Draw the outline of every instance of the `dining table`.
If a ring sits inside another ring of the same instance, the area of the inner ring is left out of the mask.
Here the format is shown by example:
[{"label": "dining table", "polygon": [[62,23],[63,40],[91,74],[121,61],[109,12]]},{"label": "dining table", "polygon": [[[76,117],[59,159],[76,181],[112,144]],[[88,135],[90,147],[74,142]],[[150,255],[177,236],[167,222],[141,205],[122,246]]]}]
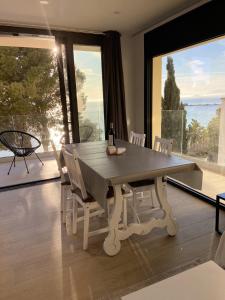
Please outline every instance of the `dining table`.
[{"label": "dining table", "polygon": [[[107,141],[101,141],[82,143],[69,144],[65,146],[68,151],[72,152],[74,147],[78,154],[80,166],[86,189],[99,204],[105,209],[107,208],[107,194],[110,187],[113,187],[114,193],[114,205],[112,211],[108,216],[109,230],[103,244],[103,249],[109,256],[113,256],[119,253],[121,248],[121,241],[127,239],[134,234],[141,235],[145,235],[149,233],[155,228],[165,228],[169,236],[175,236],[177,231],[177,225],[167,198],[167,177],[170,177],[196,189],[201,189],[202,185],[202,172],[196,163],[173,154],[169,155],[144,147],[138,146],[122,140],[115,140],[116,147],[125,148],[125,152],[119,155],[108,155],[106,150],[107,148]],[[161,209],[164,213],[162,217],[151,217],[146,221],[141,223],[133,222],[122,228],[119,226],[123,208],[123,188],[125,184],[153,178],[157,199]]]}]

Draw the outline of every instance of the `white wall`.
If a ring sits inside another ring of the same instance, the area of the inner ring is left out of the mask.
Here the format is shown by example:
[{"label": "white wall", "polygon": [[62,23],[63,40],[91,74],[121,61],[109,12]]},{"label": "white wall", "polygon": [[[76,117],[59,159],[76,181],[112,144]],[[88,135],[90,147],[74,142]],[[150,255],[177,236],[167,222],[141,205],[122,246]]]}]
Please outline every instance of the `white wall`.
[{"label": "white wall", "polygon": [[130,36],[122,35],[121,40],[122,55],[123,63],[124,79],[125,89],[126,105],[128,126],[128,130],[133,130],[137,132],[144,132],[144,34],[140,34],[134,37]]}]

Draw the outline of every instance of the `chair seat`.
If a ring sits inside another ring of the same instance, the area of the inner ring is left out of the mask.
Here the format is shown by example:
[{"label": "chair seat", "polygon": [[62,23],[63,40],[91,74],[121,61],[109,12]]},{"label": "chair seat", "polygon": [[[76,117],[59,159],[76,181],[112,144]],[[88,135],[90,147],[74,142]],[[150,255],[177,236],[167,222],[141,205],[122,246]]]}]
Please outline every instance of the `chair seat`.
[{"label": "chair seat", "polygon": [[[78,195],[82,200],[85,203],[91,203],[97,201],[88,193],[87,192],[88,197],[85,199],[82,198],[82,195],[80,189],[77,188],[77,189],[72,190],[72,193],[74,193]],[[109,186],[109,190],[108,190],[106,198],[109,199],[114,197],[114,192],[113,187]],[[127,193],[126,191],[122,189],[122,193],[123,195]]]},{"label": "chair seat", "polygon": [[70,181],[69,176],[67,172],[66,172],[64,173],[63,174],[64,179],[63,177],[61,184],[62,185],[70,185]]},{"label": "chair seat", "polygon": [[148,180],[143,180],[139,181],[129,182],[128,184],[133,188],[146,187],[144,186],[154,185],[154,179],[146,179]]},{"label": "chair seat", "polygon": [[222,194],[219,194],[216,196],[223,200],[225,200],[225,193],[220,193]]}]

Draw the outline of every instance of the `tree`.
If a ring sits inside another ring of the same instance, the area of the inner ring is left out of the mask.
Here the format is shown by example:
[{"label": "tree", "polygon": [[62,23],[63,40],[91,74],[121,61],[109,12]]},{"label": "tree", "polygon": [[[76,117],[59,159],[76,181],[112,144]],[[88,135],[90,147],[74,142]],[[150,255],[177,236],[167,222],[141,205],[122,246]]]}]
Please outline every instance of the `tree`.
[{"label": "tree", "polygon": [[200,125],[200,123],[196,120],[192,120],[191,124],[188,127],[188,154],[201,157],[207,157],[208,160],[213,162],[217,162],[218,155],[219,133],[220,113],[220,109],[218,109],[216,113],[216,116],[211,119],[211,120],[208,124],[207,128]]},{"label": "tree", "polygon": [[[15,47],[0,47],[0,120],[0,130],[14,129],[27,131],[37,135],[41,140],[45,151],[47,151],[49,142],[51,127],[60,130],[62,124],[62,116],[58,78],[58,74],[55,56],[52,51],[46,49],[42,49]],[[85,110],[87,98],[83,91],[83,87],[85,80],[85,74],[76,68],[76,78],[78,105],[81,111]],[[94,134],[97,134],[97,127],[89,121],[89,125],[94,127]],[[83,121],[81,116],[80,121],[80,126]]]},{"label": "tree", "polygon": [[174,138],[174,150],[177,151],[186,152],[187,146],[187,140],[186,123],[187,125],[186,111],[183,104],[180,100],[180,91],[176,84],[175,75],[175,71],[172,57],[167,57],[167,78],[165,82],[164,89],[164,97],[162,97],[162,137],[167,138]]},{"label": "tree", "polygon": [[208,145],[207,129],[203,126],[201,126],[199,122],[197,120],[193,119],[192,118],[191,124],[188,125],[187,137],[188,139],[188,153],[189,155],[200,156],[202,157],[207,155],[208,149],[207,147]]},{"label": "tree", "polygon": [[220,109],[218,109],[216,113],[216,116],[212,118],[207,127],[208,145],[208,160],[211,161],[217,162],[218,156],[219,135],[220,115]]},{"label": "tree", "polygon": [[53,55],[48,49],[39,49],[16,47],[1,47],[0,52],[0,115],[5,117],[6,122],[1,123],[1,129],[10,129],[15,128],[19,130],[23,130],[35,133],[41,138],[44,149],[47,150],[48,142],[50,136],[48,128],[53,125],[61,121],[60,112],[60,104],[57,69]]}]

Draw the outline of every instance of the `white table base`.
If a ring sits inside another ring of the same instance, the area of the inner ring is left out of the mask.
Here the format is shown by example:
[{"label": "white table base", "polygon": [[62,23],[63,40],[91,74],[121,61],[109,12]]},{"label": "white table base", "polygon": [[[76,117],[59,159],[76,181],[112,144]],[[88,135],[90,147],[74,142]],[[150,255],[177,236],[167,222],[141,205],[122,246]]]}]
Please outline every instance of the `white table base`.
[{"label": "white table base", "polygon": [[147,222],[139,224],[140,223],[133,223],[127,226],[127,228],[119,229],[119,224],[121,219],[123,200],[121,189],[121,185],[115,185],[114,187],[115,203],[112,214],[109,218],[109,233],[104,242],[103,246],[104,250],[109,256],[113,256],[119,253],[121,246],[121,240],[124,240],[128,238],[133,234],[144,235],[149,233],[155,228],[165,228],[170,236],[175,236],[177,231],[177,226],[172,214],[172,210],[167,200],[167,196],[166,181],[161,177],[155,178],[155,183],[156,193],[160,206],[164,213],[163,218],[153,218]]}]

